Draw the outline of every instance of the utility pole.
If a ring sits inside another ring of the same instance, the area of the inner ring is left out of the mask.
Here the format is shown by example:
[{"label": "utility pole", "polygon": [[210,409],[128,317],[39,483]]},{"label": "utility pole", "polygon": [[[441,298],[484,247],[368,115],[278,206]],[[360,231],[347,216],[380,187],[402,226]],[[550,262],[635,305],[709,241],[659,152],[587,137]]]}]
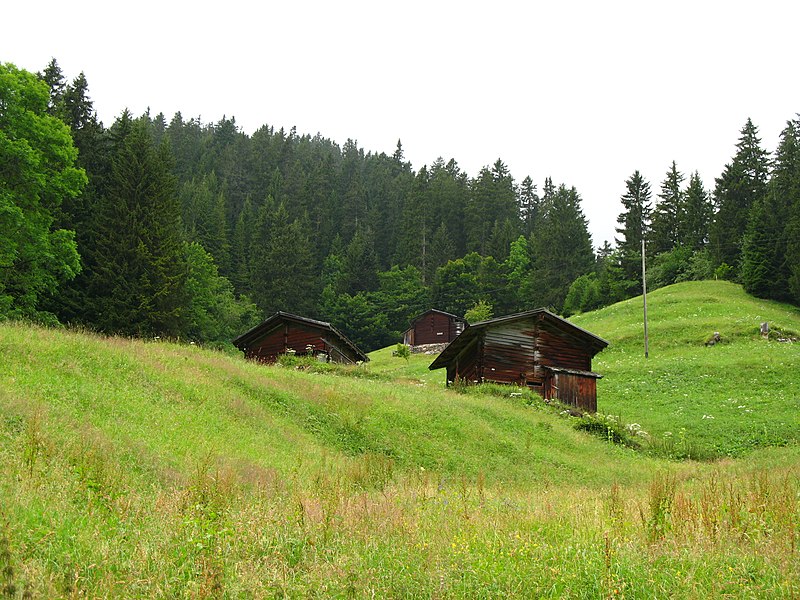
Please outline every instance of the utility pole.
[{"label": "utility pole", "polygon": [[649,353],[648,322],[647,315],[647,305],[646,274],[645,245],[644,236],[642,239],[642,274],[643,296],[644,318],[644,355],[647,360]]}]

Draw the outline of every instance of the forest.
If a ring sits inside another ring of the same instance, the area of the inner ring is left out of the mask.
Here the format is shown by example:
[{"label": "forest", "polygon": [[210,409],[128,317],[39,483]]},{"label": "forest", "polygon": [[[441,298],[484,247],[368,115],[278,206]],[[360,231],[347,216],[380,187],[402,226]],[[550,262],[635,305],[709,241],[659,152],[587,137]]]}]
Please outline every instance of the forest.
[{"label": "forest", "polygon": [[740,131],[734,154],[709,188],[696,172],[683,172],[673,161],[656,189],[636,170],[623,182],[616,240],[594,246],[576,187],[545,177],[540,188],[529,175],[517,180],[500,158],[471,176],[452,157],[412,170],[399,140],[393,155],[365,151],[355,140],[337,141],[265,124],[249,136],[229,117],[207,124],[193,117],[121,113],[108,128],[98,119],[83,72],[70,81],[54,58],[40,73],[30,73],[9,63],[0,64],[0,318],[66,325],[116,335],[166,338],[219,346],[279,310],[332,322],[366,352],[398,342],[410,319],[430,306],[475,320],[544,306],[565,316],[598,308],[642,293],[642,247],[646,253],[648,290],[685,280],[724,279],[739,282],[755,296],[800,304],[800,119],[789,118],[773,153],[763,148],[756,125],[748,118]]}]

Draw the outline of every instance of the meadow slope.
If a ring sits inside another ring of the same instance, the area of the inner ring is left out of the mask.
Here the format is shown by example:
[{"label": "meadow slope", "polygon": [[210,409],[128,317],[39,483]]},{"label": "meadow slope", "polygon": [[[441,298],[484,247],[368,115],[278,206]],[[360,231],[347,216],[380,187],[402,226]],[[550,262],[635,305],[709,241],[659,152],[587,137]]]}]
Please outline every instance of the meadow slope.
[{"label": "meadow slope", "polygon": [[[651,436],[653,444],[665,454],[681,457],[709,458],[744,455],[753,449],[797,444],[800,433],[800,310],[789,305],[757,299],[744,293],[740,286],[725,281],[683,282],[648,294],[649,358],[644,358],[642,297],[634,298],[594,312],[574,317],[572,321],[610,341],[611,346],[596,357],[593,367],[604,375],[598,386],[598,410],[621,417],[623,421],[639,423]],[[772,331],[769,340],[759,336],[761,322],[768,322]],[[718,331],[723,342],[709,347],[705,343]],[[795,339],[794,344],[780,339]]]},{"label": "meadow slope", "polygon": [[[427,371],[431,357],[394,358],[389,348],[375,353],[367,366],[341,370],[268,367],[193,346],[112,338],[8,323],[0,324],[0,595],[11,597],[414,597],[792,597],[800,593],[797,545],[800,500],[796,378],[797,345],[759,340],[758,320],[768,320],[785,329],[800,330],[796,309],[752,300],[728,283],[668,287],[653,294],[652,354],[646,363],[637,357],[637,308],[635,300],[574,319],[613,343],[594,366],[605,375],[599,393],[601,409],[640,423],[656,442],[644,451],[630,450],[575,430],[571,419],[513,390],[466,393],[445,389],[442,373]],[[751,389],[742,398],[735,378],[740,354],[763,362],[771,368],[771,394]],[[737,457],[715,462],[678,461],[675,456],[704,453]],[[727,345],[703,347],[708,329],[721,332]],[[691,405],[671,387],[690,386]],[[695,423],[692,411],[712,416]],[[769,420],[775,413],[784,415],[780,426]]]}]

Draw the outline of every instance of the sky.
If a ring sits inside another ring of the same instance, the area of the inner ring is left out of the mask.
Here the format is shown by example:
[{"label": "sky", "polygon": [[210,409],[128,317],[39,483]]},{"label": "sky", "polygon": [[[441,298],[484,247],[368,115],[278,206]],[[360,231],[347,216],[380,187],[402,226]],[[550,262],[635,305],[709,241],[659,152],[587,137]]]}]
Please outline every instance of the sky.
[{"label": "sky", "polygon": [[673,160],[686,176],[697,170],[708,190],[734,155],[739,133],[749,117],[758,128],[764,149],[773,152],[785,123],[800,111],[799,49],[795,25],[800,17],[800,1],[547,1],[329,1],[195,2],[139,0],[135,3],[46,0],[27,2],[10,0],[0,14],[0,60],[36,73],[55,57],[68,80],[84,71],[97,114],[107,127],[126,107],[135,115],[164,113],[168,121],[178,111],[209,124],[231,116],[247,135],[264,125],[330,138],[341,145],[353,138],[365,151],[393,153],[399,140],[415,171],[441,157],[455,160],[471,177],[500,158],[518,183],[529,175],[541,191],[545,178],[577,188],[595,245],[614,240],[626,180],[638,169],[650,183],[655,198]]}]

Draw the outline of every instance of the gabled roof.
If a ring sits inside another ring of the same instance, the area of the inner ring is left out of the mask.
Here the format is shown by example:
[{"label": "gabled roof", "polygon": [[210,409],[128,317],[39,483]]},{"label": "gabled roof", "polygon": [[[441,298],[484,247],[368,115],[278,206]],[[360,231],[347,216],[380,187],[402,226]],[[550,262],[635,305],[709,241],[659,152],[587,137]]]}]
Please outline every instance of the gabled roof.
[{"label": "gabled roof", "polygon": [[446,366],[471,342],[479,336],[481,332],[501,324],[538,317],[548,321],[564,332],[582,340],[591,348],[593,356],[609,345],[607,341],[543,308],[504,316],[468,325],[462,333],[453,340],[433,362],[429,367],[430,371],[441,368]]},{"label": "gabled roof", "polygon": [[275,325],[284,322],[292,322],[301,325],[313,327],[321,330],[330,332],[353,351],[359,359],[365,362],[370,360],[363,352],[340,331],[328,322],[321,321],[304,317],[281,311],[279,311],[258,325],[232,340],[232,343],[239,349],[243,350],[272,330]]},{"label": "gabled roof", "polygon": [[462,322],[466,322],[466,320],[462,317],[436,309],[430,309],[422,313],[421,313],[410,320],[410,325],[412,326],[426,315],[430,313],[437,313]]}]

